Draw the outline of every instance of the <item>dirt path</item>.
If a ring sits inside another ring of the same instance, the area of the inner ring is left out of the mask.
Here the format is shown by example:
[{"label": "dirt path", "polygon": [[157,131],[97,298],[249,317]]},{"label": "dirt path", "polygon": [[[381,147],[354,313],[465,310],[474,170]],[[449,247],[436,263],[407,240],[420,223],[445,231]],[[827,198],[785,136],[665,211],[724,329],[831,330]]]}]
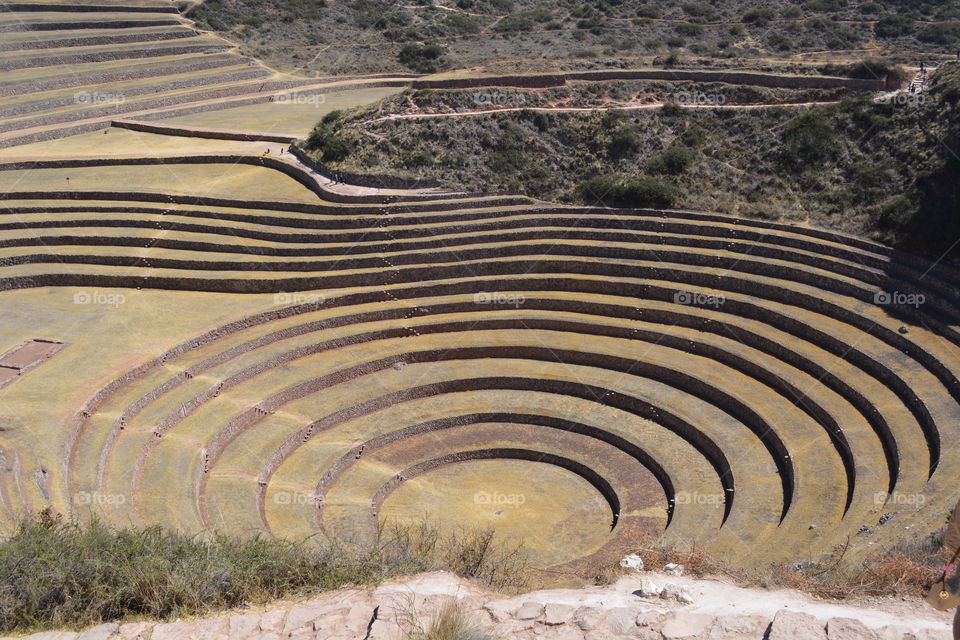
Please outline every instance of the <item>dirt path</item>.
[{"label": "dirt path", "polygon": [[369,120],[359,124],[388,120],[405,119],[419,119],[449,117],[484,115],[495,113],[525,111],[548,112],[583,112],[617,110],[646,110],[660,108],[669,104],[688,109],[735,109],[750,110],[774,108],[793,108],[810,107],[836,104],[840,101],[771,104],[722,105],[704,104],[684,104],[659,102],[639,105],[631,105],[596,107],[513,107],[443,113],[394,114]]}]

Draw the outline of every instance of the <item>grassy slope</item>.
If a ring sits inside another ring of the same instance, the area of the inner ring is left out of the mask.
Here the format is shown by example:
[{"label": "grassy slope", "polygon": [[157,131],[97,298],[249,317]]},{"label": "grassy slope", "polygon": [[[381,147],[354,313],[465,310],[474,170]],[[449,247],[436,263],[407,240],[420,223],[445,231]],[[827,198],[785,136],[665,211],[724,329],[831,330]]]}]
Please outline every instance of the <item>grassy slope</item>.
[{"label": "grassy slope", "polygon": [[208,0],[188,14],[201,26],[221,32],[242,43],[244,51],[285,69],[302,67],[320,73],[352,73],[397,70],[420,66],[401,63],[396,57],[405,43],[436,42],[444,49],[439,60],[424,60],[424,69],[445,69],[494,64],[518,70],[549,67],[631,65],[631,61],[667,54],[671,50],[715,60],[718,64],[761,57],[788,57],[801,52],[859,49],[875,44],[895,50],[952,53],[960,41],[960,0],[926,0],[855,2],[844,0],[810,0],[801,4],[785,0],[708,2],[700,0],[588,0],[422,0],[403,4],[381,0],[352,0],[328,2],[321,0]]},{"label": "grassy slope", "polygon": [[[809,221],[874,237],[938,255],[960,235],[960,225],[951,212],[957,211],[960,144],[960,64],[944,64],[928,92],[917,98],[877,104],[868,96],[810,109],[777,107],[757,110],[682,109],[667,107],[648,110],[581,113],[547,113],[530,110],[467,117],[414,120],[376,120],[379,114],[399,109],[401,100],[423,103],[424,110],[438,109],[438,99],[448,111],[478,103],[477,92],[413,92],[384,104],[345,114],[312,138],[313,153],[321,155],[324,136],[336,136],[348,152],[344,166],[437,178],[453,187],[480,190],[514,190],[545,199],[573,202],[599,199],[609,204],[665,205],[602,182],[588,182],[596,176],[620,175],[625,182],[639,174],[648,174],[674,192],[671,206],[777,219]],[[722,85],[695,87],[708,96],[721,96],[729,104],[752,98],[803,99],[812,96],[781,91],[760,96]],[[543,104],[543,95],[497,90],[494,101],[501,106]],[[636,84],[610,84],[602,98],[610,100],[636,98]],[[675,85],[674,94],[690,87]],[[656,99],[657,88],[646,91]]]}]

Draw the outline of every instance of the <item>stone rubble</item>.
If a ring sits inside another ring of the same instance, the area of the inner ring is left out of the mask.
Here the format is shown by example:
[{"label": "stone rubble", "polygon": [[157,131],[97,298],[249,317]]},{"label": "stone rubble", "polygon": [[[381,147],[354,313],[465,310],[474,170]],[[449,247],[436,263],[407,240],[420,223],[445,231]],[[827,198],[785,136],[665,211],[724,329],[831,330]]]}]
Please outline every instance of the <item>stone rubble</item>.
[{"label": "stone rubble", "polygon": [[885,602],[871,607],[817,602],[796,592],[749,590],[715,580],[702,580],[665,573],[629,574],[610,586],[537,591],[513,597],[493,593],[451,574],[439,572],[424,574],[366,589],[343,589],[296,602],[275,603],[267,608],[236,611],[200,619],[157,622],[107,623],[78,632],[44,632],[26,636],[24,640],[402,640],[412,630],[427,623],[445,605],[456,600],[493,639],[506,640],[950,640],[950,614],[937,614],[921,603]]}]

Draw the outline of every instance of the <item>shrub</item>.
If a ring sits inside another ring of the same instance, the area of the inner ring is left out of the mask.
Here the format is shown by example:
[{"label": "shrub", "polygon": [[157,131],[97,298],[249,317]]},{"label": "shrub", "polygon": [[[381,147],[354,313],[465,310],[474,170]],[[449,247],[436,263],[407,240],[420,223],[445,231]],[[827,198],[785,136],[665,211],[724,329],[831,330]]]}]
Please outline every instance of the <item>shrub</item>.
[{"label": "shrub", "polygon": [[929,25],[918,36],[920,40],[950,46],[960,43],[960,21],[952,21]]},{"label": "shrub", "polygon": [[659,110],[661,115],[668,118],[673,117],[678,117],[684,115],[684,109],[678,105],[674,103],[666,103]]},{"label": "shrub", "polygon": [[646,4],[638,7],[636,11],[637,17],[654,19],[652,18],[658,18],[660,14],[659,10],[655,5]]},{"label": "shrub", "polygon": [[372,584],[391,576],[438,569],[450,570],[498,588],[509,587],[527,568],[521,547],[499,544],[492,532],[460,530],[444,534],[428,525],[385,528],[369,544],[354,546],[308,544],[261,537],[239,539],[218,535],[202,538],[165,530],[159,527],[118,529],[94,521],[87,525],[66,522],[48,511],[22,524],[16,533],[0,543],[0,631],[97,624],[130,616],[169,618],[275,599],[293,593],[338,588],[348,584]]},{"label": "shrub", "polygon": [[914,23],[913,19],[904,15],[895,14],[885,16],[876,23],[874,31],[876,36],[880,38],[893,38],[903,36],[908,34],[912,31]]},{"label": "shrub", "polygon": [[440,67],[445,50],[441,45],[434,43],[427,44],[407,43],[401,49],[397,56],[398,61],[402,64],[416,71],[423,73],[431,73],[437,71]]},{"label": "shrub", "polygon": [[685,172],[693,160],[693,153],[691,149],[682,145],[674,145],[650,159],[647,164],[647,169],[650,173],[657,174],[663,174],[678,175]]},{"label": "shrub", "polygon": [[776,16],[772,8],[755,8],[744,13],[741,21],[762,26],[767,24],[772,19]]},{"label": "shrub", "polygon": [[308,148],[318,150],[321,161],[328,162],[338,162],[344,160],[353,150],[352,142],[338,133],[335,129],[322,125],[317,125],[308,137],[306,143]]},{"label": "shrub", "polygon": [[519,15],[514,15],[503,18],[494,25],[494,30],[498,32],[530,31],[534,28],[534,23],[532,19],[528,17]]},{"label": "shrub", "polygon": [[780,159],[785,166],[794,170],[801,170],[829,158],[831,145],[834,141],[836,133],[830,119],[823,110],[811,110],[791,122],[786,128],[783,138]]},{"label": "shrub", "polygon": [[845,7],[846,1],[844,0],[807,0],[802,6],[809,11],[826,12],[838,11]]},{"label": "shrub", "polygon": [[452,13],[446,17],[445,22],[448,32],[455,34],[466,34],[479,32],[482,28],[481,23],[473,16],[457,13]]},{"label": "shrub", "polygon": [[641,144],[641,140],[638,129],[634,126],[624,125],[616,129],[612,135],[610,144],[608,146],[608,151],[612,157],[621,157],[638,150]]},{"label": "shrub", "polygon": [[692,23],[683,23],[676,25],[675,30],[681,35],[689,37],[696,37],[702,35],[704,31],[704,27],[700,25]]},{"label": "shrub", "polygon": [[767,40],[768,44],[774,49],[781,51],[787,51],[793,48],[793,44],[790,39],[782,34],[774,33],[769,36]]},{"label": "shrub", "polygon": [[388,3],[381,0],[354,0],[352,6],[355,12],[354,19],[357,26],[363,29],[375,29],[380,30],[407,26],[412,23],[412,15],[404,9],[395,7]]},{"label": "shrub", "polygon": [[908,73],[900,66],[884,58],[872,57],[850,65],[828,65],[822,68],[824,73],[862,79],[880,79],[889,76],[901,81],[908,79]]},{"label": "shrub", "polygon": [[695,18],[699,18],[704,20],[711,21],[717,19],[717,13],[715,8],[708,4],[703,2],[690,2],[682,4],[682,8],[685,13]]},{"label": "shrub", "polygon": [[588,204],[611,206],[664,208],[672,206],[676,202],[678,195],[676,188],[663,180],[652,176],[641,174],[633,175],[620,174],[609,176],[597,176],[582,183],[578,189],[581,199]]},{"label": "shrub", "polygon": [[680,137],[681,141],[687,146],[696,148],[702,146],[706,140],[706,133],[703,128],[695,125],[686,129]]}]

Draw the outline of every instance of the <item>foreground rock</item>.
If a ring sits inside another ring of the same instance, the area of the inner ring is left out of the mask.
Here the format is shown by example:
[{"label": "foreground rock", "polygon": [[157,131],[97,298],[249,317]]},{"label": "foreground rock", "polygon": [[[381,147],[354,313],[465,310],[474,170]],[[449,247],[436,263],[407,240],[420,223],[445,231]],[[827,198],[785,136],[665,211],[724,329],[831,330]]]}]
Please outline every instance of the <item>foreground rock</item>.
[{"label": "foreground rock", "polygon": [[868,607],[815,601],[798,592],[743,589],[718,580],[703,580],[672,574],[633,573],[610,586],[537,591],[513,597],[492,593],[448,573],[430,573],[388,583],[375,588],[338,590],[301,601],[276,603],[271,606],[190,620],[104,624],[81,632],[49,632],[27,636],[31,640],[400,640],[412,630],[426,623],[444,606],[456,600],[492,638],[507,640],[621,640],[950,640],[950,614],[938,614],[921,603],[887,600]]}]

